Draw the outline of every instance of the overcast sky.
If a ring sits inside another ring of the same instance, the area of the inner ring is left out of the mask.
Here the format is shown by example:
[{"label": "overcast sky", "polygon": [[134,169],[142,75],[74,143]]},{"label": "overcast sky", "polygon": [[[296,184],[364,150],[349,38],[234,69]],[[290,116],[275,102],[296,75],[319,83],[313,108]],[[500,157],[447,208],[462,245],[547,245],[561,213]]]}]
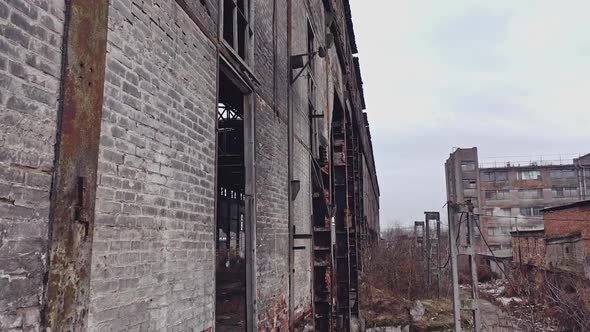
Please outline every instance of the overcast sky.
[{"label": "overcast sky", "polygon": [[478,147],[480,160],[491,157],[552,155],[590,152],[590,0],[545,0],[496,0],[484,1],[462,0],[443,1],[437,0],[351,0],[353,18],[375,155],[381,195],[381,228],[397,223],[405,226],[423,218],[423,210],[441,210],[446,199],[444,173],[444,163],[453,147]]}]

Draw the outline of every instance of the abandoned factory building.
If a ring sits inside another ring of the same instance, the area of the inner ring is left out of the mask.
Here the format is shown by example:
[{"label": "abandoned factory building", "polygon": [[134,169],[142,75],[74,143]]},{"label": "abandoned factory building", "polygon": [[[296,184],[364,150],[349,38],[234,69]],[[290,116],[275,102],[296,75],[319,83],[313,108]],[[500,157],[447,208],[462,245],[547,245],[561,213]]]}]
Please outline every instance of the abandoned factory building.
[{"label": "abandoned factory building", "polygon": [[359,279],[371,246],[379,237],[379,192],[350,8],[348,0],[49,0],[7,0],[0,3],[0,329],[70,331],[162,330],[181,331],[273,331],[302,330],[306,325],[320,331],[347,331],[359,314]]}]

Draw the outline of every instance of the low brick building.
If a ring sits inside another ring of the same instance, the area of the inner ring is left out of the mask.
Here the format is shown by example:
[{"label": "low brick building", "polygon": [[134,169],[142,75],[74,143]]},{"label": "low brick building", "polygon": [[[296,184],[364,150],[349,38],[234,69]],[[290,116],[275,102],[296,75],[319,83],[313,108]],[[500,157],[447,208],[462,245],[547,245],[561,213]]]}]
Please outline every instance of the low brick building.
[{"label": "low brick building", "polygon": [[379,191],[350,7],[347,0],[157,0],[37,1],[9,0],[0,2],[0,234],[0,329],[95,331],[144,330],[205,331],[209,330],[285,331],[296,326],[314,326],[317,331],[348,330],[350,321],[358,317],[359,275],[370,244],[379,238]]},{"label": "low brick building", "polygon": [[531,229],[517,230],[510,232],[512,241],[512,249],[511,247],[513,261],[522,264],[527,264],[541,267],[544,266],[545,256],[546,251],[544,230],[542,229]]},{"label": "low brick building", "polygon": [[527,264],[552,271],[575,272],[590,278],[590,199],[565,205],[544,209],[543,213],[544,229],[526,229],[511,232],[513,261],[520,264]]},{"label": "low brick building", "polygon": [[546,264],[548,268],[581,273],[590,279],[590,200],[585,200],[566,205],[545,209],[543,211],[545,228],[546,246]]}]

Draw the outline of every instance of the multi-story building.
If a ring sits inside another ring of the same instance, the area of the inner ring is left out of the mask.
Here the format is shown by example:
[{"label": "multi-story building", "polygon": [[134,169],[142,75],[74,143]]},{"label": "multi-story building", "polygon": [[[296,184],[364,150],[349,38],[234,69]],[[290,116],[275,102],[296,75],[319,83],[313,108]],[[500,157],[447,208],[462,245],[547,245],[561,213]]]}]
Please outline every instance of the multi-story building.
[{"label": "multi-story building", "polygon": [[[451,201],[460,203],[470,199],[474,205],[474,211],[483,235],[492,250],[511,248],[510,231],[518,228],[524,230],[542,227],[542,209],[585,199],[590,196],[590,154],[569,160],[553,160],[549,159],[533,161],[503,161],[479,162],[477,148],[473,148],[459,148],[452,152],[446,164],[447,199]],[[478,241],[477,246],[480,252],[488,251],[482,241]]]},{"label": "multi-story building", "polygon": [[48,1],[12,0],[0,3],[0,330],[105,331],[287,331],[310,325],[318,331],[346,331],[358,314],[359,276],[366,247],[379,235],[379,193],[349,0],[157,0],[52,0]]}]

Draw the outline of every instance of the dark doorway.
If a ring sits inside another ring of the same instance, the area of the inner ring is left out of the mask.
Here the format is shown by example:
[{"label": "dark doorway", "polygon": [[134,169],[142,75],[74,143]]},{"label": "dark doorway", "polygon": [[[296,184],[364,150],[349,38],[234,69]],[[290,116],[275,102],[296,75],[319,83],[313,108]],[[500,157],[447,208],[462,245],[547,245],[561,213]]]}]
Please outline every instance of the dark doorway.
[{"label": "dark doorway", "polygon": [[224,74],[220,73],[218,108],[217,152],[218,156],[217,173],[216,254],[216,331],[246,331],[246,252],[248,238],[246,234],[245,187],[246,179],[245,156],[244,95],[236,85]]}]

